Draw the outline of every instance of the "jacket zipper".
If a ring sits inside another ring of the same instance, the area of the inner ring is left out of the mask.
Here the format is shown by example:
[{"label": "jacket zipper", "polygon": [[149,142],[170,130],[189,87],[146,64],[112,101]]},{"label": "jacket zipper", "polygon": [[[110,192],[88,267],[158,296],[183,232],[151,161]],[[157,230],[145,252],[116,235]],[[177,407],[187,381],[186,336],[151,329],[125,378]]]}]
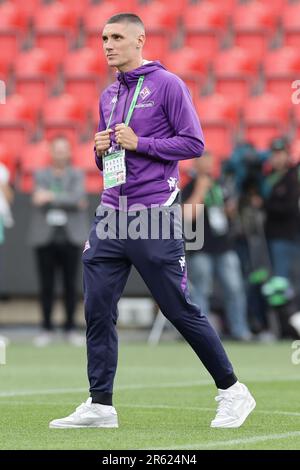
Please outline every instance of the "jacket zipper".
[{"label": "jacket zipper", "polygon": [[[123,110],[122,121],[123,123],[125,119],[125,115],[127,104],[128,99],[130,90],[125,78],[125,75],[123,78],[123,81],[127,89],[127,95],[126,97],[124,109]],[[123,190],[123,185],[121,185],[120,188],[120,196],[124,195]],[[127,168],[126,159],[125,161],[126,171],[126,176],[127,174]]]}]

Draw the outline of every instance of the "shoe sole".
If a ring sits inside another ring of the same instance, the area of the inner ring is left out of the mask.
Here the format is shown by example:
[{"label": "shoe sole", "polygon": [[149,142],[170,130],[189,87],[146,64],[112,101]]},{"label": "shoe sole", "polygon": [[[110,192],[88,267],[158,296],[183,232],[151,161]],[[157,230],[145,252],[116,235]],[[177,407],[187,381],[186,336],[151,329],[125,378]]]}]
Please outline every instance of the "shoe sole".
[{"label": "shoe sole", "polygon": [[256,403],[253,397],[251,396],[249,400],[249,406],[248,408],[242,416],[236,420],[230,423],[224,424],[215,424],[211,423],[211,427],[214,428],[237,428],[241,426],[249,415],[254,409],[256,407]]},{"label": "shoe sole", "polygon": [[54,424],[50,423],[49,426],[50,429],[60,429],[79,428],[118,428],[118,423],[116,422],[112,423],[108,422],[99,424],[84,425],[66,424]]}]

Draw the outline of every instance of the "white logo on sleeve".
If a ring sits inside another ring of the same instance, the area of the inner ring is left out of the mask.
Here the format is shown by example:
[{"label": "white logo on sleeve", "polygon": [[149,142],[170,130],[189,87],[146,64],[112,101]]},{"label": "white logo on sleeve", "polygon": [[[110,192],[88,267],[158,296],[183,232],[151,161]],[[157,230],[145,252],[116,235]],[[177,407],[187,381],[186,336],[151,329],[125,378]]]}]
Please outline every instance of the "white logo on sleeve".
[{"label": "white logo on sleeve", "polygon": [[170,177],[167,181],[169,185],[169,189],[170,191],[175,189],[177,184],[177,178],[173,177]]},{"label": "white logo on sleeve", "polygon": [[85,243],[85,244],[84,248],[83,253],[89,249],[90,249],[90,243],[88,239]]},{"label": "white logo on sleeve", "polygon": [[184,270],[186,262],[185,260],[185,256],[181,256],[179,260],[179,263],[182,271]]}]

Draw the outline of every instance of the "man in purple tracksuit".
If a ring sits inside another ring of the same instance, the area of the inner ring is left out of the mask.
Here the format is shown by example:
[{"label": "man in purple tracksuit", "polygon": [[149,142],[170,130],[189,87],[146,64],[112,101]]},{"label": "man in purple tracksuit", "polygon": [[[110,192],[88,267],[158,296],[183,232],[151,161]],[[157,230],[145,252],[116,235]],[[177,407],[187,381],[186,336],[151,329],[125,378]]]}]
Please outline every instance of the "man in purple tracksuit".
[{"label": "man in purple tracksuit", "polygon": [[[144,26],[140,18],[133,14],[118,14],[107,21],[102,34],[104,51],[109,65],[118,69],[117,80],[102,93],[99,110],[100,116],[99,127],[95,137],[95,156],[98,167],[104,171],[104,190],[92,229],[83,254],[84,271],[85,311],[87,326],[88,373],[90,384],[90,398],[68,417],[51,421],[50,428],[99,427],[118,427],[117,413],[112,403],[113,384],[117,365],[118,344],[116,328],[117,316],[117,304],[122,294],[132,265],[138,270],[165,316],[169,319],[191,346],[213,378],[218,389],[217,400],[219,404],[216,418],[211,422],[211,427],[240,427],[255,406],[255,401],[245,385],[238,382],[220,340],[204,315],[190,300],[186,284],[184,240],[175,236],[176,221],[171,212],[178,204],[178,160],[200,157],[204,148],[203,134],[188,89],[179,78],[165,69],[159,62],[142,60],[142,50],[145,40]],[[130,236],[129,225],[133,222],[137,206],[151,226],[159,210],[170,217],[170,237],[152,237],[148,227],[147,236],[135,237]],[[104,238],[105,226],[109,229],[110,236]],[[119,221],[126,214],[126,226]]]}]

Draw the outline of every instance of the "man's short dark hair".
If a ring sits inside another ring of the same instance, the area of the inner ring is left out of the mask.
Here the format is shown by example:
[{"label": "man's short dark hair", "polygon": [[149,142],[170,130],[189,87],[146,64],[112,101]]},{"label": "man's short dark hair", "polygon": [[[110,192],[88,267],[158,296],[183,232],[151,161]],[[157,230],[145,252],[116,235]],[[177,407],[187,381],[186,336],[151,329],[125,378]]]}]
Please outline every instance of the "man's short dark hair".
[{"label": "man's short dark hair", "polygon": [[126,23],[126,22],[138,25],[144,28],[144,25],[140,17],[135,14],[131,13],[119,13],[121,14],[117,14],[108,19],[108,22],[107,20],[106,24],[119,23]]}]

